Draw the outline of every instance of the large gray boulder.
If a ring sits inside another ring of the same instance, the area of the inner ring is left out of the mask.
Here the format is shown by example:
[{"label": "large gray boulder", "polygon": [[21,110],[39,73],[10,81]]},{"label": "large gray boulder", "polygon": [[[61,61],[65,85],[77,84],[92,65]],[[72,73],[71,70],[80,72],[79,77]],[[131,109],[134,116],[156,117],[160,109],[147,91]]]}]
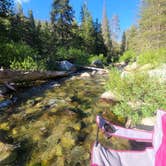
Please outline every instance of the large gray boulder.
[{"label": "large gray boulder", "polygon": [[101,60],[96,60],[94,61],[93,61],[91,65],[99,68],[103,68],[104,66]]},{"label": "large gray boulder", "polygon": [[75,65],[69,62],[70,61],[63,60],[65,61],[61,61],[60,64],[60,68],[61,70],[70,71],[76,70],[76,69]]},{"label": "large gray boulder", "polygon": [[155,69],[151,70],[148,71],[149,76],[157,79],[161,82],[166,82],[166,64],[163,64],[163,65]]}]

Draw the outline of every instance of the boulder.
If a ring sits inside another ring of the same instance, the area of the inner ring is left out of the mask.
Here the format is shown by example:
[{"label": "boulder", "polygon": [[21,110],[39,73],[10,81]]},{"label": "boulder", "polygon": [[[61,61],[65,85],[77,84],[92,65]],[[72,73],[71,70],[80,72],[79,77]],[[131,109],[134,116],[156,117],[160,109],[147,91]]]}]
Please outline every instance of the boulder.
[{"label": "boulder", "polygon": [[79,76],[82,77],[90,77],[91,75],[87,72],[83,73]]},{"label": "boulder", "polygon": [[60,69],[63,70],[68,71],[72,71],[76,70],[76,69],[75,65],[74,65],[68,61],[64,60],[66,61],[61,61],[60,64]]},{"label": "boulder", "polygon": [[161,67],[151,70],[148,71],[149,76],[152,77],[156,78],[161,82],[165,82],[166,80],[166,64],[162,65]]},{"label": "boulder", "polygon": [[124,69],[126,71],[131,71],[129,72],[134,71],[137,69],[138,69],[138,64],[135,62],[131,64],[126,66]]},{"label": "boulder", "polygon": [[146,117],[148,118],[143,118],[141,121],[141,125],[154,126],[155,125],[156,117]]},{"label": "boulder", "polygon": [[99,68],[103,68],[104,67],[102,61],[100,60],[97,60],[93,61],[91,65]]},{"label": "boulder", "polygon": [[111,91],[106,91],[108,92],[104,92],[101,96],[100,99],[104,101],[108,102],[112,104],[115,104],[120,101],[118,99],[116,95],[115,97],[115,93],[114,95]]}]

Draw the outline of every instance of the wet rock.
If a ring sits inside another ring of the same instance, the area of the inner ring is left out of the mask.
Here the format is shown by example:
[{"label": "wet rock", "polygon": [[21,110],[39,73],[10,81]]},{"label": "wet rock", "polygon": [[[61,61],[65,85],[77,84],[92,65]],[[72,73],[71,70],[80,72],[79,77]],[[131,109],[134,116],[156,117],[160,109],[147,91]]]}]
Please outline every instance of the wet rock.
[{"label": "wet rock", "polygon": [[0,102],[0,111],[3,110],[3,109],[8,107],[13,104],[12,100],[6,100],[2,102]]},{"label": "wet rock", "polygon": [[75,65],[74,65],[68,61],[61,61],[60,64],[60,68],[61,70],[70,71],[75,71],[76,69]]},{"label": "wet rock", "polygon": [[101,96],[100,99],[103,101],[109,102],[111,104],[115,104],[120,101],[118,99],[111,91],[106,91],[108,92],[104,92]]},{"label": "wet rock", "polygon": [[0,88],[0,94],[2,95],[8,92],[8,88],[4,86],[1,85]]},{"label": "wet rock", "polygon": [[87,72],[83,73],[79,76],[83,78],[84,77],[88,77],[92,76],[88,73]]}]

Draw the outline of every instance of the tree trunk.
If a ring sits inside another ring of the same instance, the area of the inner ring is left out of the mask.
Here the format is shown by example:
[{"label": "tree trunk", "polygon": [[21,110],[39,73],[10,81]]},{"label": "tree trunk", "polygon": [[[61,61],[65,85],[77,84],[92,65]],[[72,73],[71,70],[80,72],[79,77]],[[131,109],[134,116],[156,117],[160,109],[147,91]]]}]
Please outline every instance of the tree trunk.
[{"label": "tree trunk", "polygon": [[44,80],[57,78],[62,77],[68,76],[69,74],[69,72],[57,71],[42,71],[44,72],[38,71],[27,71],[29,72],[23,71],[16,71],[6,70],[2,70],[4,71],[0,71],[0,84],[8,83],[13,82],[17,83],[22,82],[34,81],[39,80]]}]

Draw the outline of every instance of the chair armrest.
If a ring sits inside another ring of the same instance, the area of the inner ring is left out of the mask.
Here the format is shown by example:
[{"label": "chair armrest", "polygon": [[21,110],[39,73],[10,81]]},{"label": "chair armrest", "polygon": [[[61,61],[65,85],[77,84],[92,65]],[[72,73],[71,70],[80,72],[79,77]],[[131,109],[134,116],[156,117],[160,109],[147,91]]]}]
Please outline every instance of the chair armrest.
[{"label": "chair armrest", "polygon": [[152,142],[153,132],[154,131],[150,131],[135,129],[126,129],[126,128],[115,125],[109,122],[100,116],[98,116],[96,117],[96,121],[97,123],[99,128],[104,132],[106,136],[115,136],[125,138],[131,140],[135,140],[145,142]]}]

